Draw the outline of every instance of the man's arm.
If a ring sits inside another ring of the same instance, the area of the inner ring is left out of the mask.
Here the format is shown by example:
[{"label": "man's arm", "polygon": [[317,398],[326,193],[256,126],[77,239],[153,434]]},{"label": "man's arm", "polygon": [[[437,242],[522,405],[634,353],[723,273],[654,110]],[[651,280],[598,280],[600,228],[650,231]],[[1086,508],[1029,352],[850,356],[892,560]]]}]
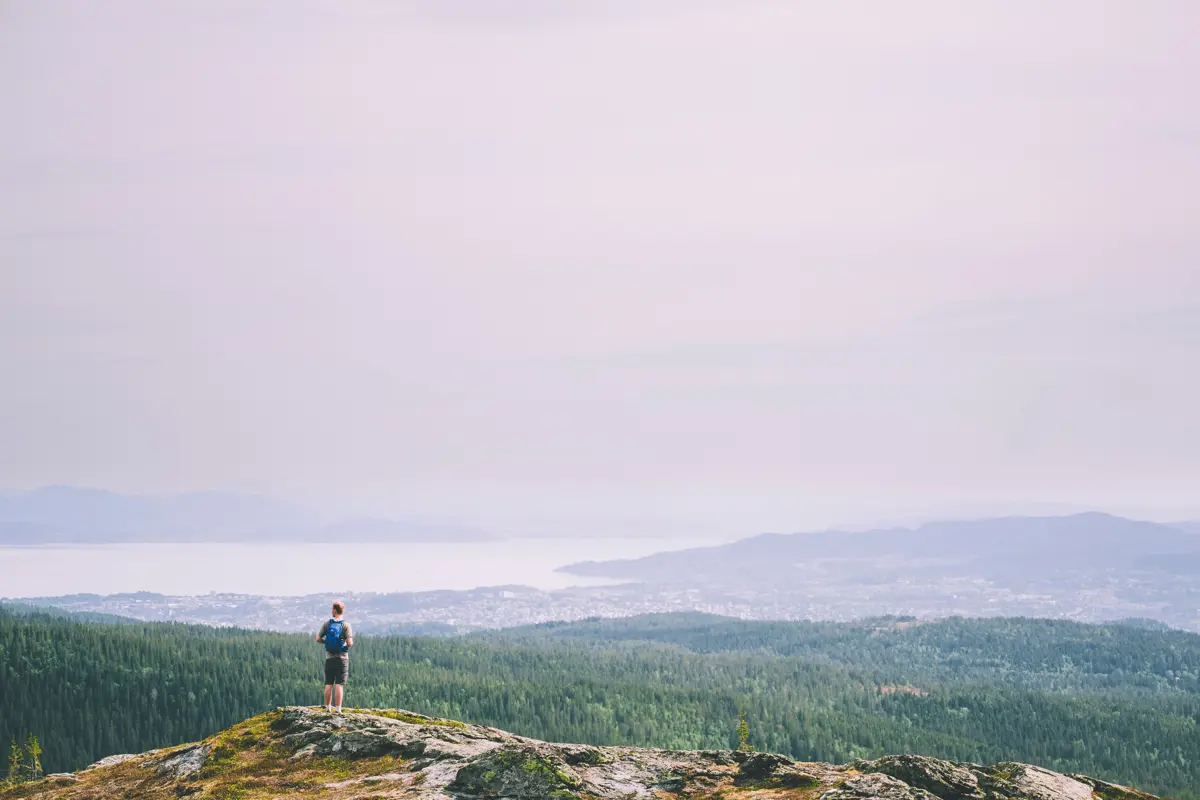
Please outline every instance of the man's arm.
[{"label": "man's arm", "polygon": [[352,647],[354,643],[353,632],[352,627],[348,622],[345,625],[345,639],[347,647]]},{"label": "man's arm", "polygon": [[322,626],[317,635],[315,641],[319,643],[324,643],[326,633],[328,629],[328,622],[324,622]]}]

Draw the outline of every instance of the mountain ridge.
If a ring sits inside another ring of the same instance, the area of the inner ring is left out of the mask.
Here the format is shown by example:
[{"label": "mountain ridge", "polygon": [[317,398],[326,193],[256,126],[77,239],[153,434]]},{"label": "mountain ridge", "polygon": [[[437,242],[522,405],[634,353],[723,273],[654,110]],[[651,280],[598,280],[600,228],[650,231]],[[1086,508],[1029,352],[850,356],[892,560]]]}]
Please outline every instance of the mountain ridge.
[{"label": "mountain ridge", "polygon": [[0,494],[0,545],[207,542],[255,542],[336,541],[341,542],[490,541],[498,537],[471,527],[423,521],[327,514],[296,504],[261,495],[211,491],[164,494],[123,494],[100,489],[55,485],[22,492]]},{"label": "mountain ridge", "polygon": [[77,773],[60,773],[0,791],[3,800],[174,800],[181,797],[251,800],[319,795],[330,800],[389,798],[480,800],[628,800],[644,798],[707,800],[1010,800],[1154,800],[1152,794],[1081,775],[1069,775],[1011,761],[989,766],[947,761],[915,755],[888,756],[841,765],[795,761],[785,756],[741,750],[676,750],[549,743],[490,728],[393,709],[351,710],[342,715],[307,707],[284,707],[250,719],[199,742],[137,754],[110,756]]},{"label": "mountain ridge", "polygon": [[560,567],[560,571],[581,576],[660,581],[673,570],[685,574],[688,580],[730,579],[732,570],[751,567],[771,573],[785,572],[798,561],[872,559],[891,556],[908,560],[933,559],[932,567],[986,561],[984,571],[994,571],[1016,561],[1025,573],[1040,566],[1031,557],[1070,559],[1073,566],[1129,566],[1129,560],[1162,555],[1200,556],[1200,537],[1175,525],[1134,520],[1095,511],[1063,516],[1037,517],[1014,516],[973,520],[929,522],[913,528],[896,527],[854,532],[833,530],[804,533],[767,533],[726,544],[661,553],[635,559],[578,562]]}]

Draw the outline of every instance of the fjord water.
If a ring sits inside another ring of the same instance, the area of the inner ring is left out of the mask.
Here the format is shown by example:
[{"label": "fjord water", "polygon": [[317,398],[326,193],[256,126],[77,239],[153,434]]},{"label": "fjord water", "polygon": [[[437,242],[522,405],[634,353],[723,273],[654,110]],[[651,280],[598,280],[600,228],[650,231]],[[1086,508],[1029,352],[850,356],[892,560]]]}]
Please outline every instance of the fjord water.
[{"label": "fjord water", "polygon": [[490,542],[432,543],[227,544],[223,543],[151,543],[69,546],[0,547],[0,597],[26,597],[86,593],[106,594],[139,591],[192,595],[219,592],[273,595],[299,595],[317,592],[402,592],[517,584],[543,589],[607,582],[554,572],[557,567],[577,561],[635,557],[714,542],[688,538],[520,538]]}]

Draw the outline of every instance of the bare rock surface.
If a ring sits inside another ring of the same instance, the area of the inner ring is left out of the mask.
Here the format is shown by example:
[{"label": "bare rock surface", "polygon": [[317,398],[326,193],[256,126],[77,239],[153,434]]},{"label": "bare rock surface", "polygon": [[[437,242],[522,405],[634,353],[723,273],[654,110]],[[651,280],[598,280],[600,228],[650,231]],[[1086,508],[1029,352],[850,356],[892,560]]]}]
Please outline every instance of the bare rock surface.
[{"label": "bare rock surface", "polygon": [[889,775],[881,773],[853,775],[838,786],[822,794],[820,800],[931,800],[935,797],[924,789],[917,788]]},{"label": "bare rock surface", "polygon": [[135,759],[140,759],[152,755],[158,751],[150,751],[146,753],[134,754],[115,754],[103,758],[84,769],[90,770],[117,765]]},{"label": "bare rock surface", "polygon": [[1062,774],[1031,765],[1009,763],[997,765],[998,770],[1007,775],[1006,780],[1021,796],[1037,800],[1090,800],[1094,792],[1093,786]]},{"label": "bare rock surface", "polygon": [[1096,796],[1101,797],[1105,800],[1152,800],[1154,796],[1127,786],[1112,783],[1092,778],[1088,776],[1069,773],[1068,777],[1091,786]]},{"label": "bare rock surface", "polygon": [[973,765],[913,755],[890,756],[845,766],[797,762],[779,754],[724,751],[683,751],[548,743],[489,728],[395,710],[356,711],[338,714],[305,707],[287,707],[251,719],[199,743],[141,754],[108,757],[69,779],[57,775],[0,792],[2,800],[33,798],[48,800],[286,800],[309,797],[336,800],[646,800],[766,800],[792,798],[799,800],[1156,800],[1149,795],[1079,775],[1069,776],[1025,764]]},{"label": "bare rock surface", "polygon": [[203,744],[178,749],[168,756],[153,763],[157,775],[179,778],[187,777],[199,772],[206,762],[211,750],[210,746]]}]

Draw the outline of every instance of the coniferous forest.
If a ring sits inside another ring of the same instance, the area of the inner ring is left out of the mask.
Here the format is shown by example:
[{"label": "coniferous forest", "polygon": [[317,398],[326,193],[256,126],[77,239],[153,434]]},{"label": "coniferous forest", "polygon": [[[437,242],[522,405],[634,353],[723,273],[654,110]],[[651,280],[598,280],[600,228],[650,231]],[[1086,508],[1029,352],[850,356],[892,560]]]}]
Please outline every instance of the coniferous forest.
[{"label": "coniferous forest", "polygon": [[[1200,798],[1200,635],[1121,624],[1099,626],[1026,619],[952,620],[920,624],[895,618],[857,623],[751,622],[683,614],[544,625],[461,638],[361,637],[353,651],[347,701],[350,705],[399,708],[486,724],[547,740],[686,748],[738,746],[740,713],[744,712],[750,745],[804,759],[838,761],[909,751],[984,764],[1012,760],[1088,774],[1183,799]],[[323,652],[310,636],[166,624],[115,624],[0,608],[0,743],[36,735],[46,772],[78,769],[101,757],[195,740],[277,705],[318,703]]]}]

